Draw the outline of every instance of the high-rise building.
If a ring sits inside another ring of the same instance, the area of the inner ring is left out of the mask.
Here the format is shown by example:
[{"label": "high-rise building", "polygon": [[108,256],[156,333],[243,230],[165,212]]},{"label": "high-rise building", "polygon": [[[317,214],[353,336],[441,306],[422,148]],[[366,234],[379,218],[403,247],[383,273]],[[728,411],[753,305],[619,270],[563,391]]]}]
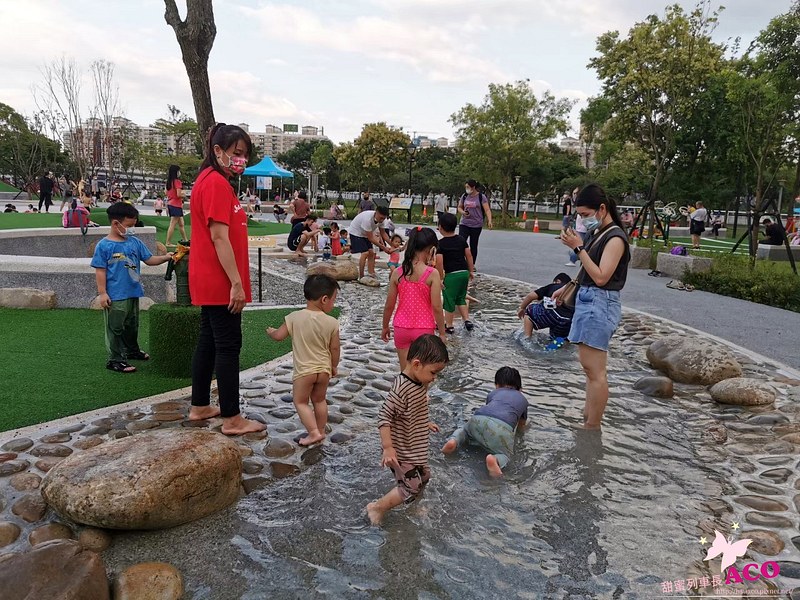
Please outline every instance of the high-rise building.
[{"label": "high-rise building", "polygon": [[240,123],[239,126],[248,131],[252,141],[259,154],[274,157],[293,148],[302,141],[323,140],[329,140],[324,134],[324,128],[315,126],[301,126],[299,134],[297,125],[285,125],[281,127],[271,124],[266,125],[264,132],[250,131],[248,123]]}]

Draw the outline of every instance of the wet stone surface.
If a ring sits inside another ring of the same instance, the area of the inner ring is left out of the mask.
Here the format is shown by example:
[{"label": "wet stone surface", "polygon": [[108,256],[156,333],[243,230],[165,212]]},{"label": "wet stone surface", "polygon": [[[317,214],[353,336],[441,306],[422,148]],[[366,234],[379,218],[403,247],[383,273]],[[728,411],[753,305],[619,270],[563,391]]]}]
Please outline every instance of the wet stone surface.
[{"label": "wet stone surface", "polygon": [[[545,353],[546,338],[521,339],[515,312],[520,298],[531,291],[514,282],[479,275],[475,294],[481,302],[472,313],[476,328],[469,334],[459,325],[448,346],[452,362],[431,389],[431,418],[442,430],[431,435],[432,479],[420,501],[388,515],[382,529],[368,527],[363,505],[392,488],[392,476],[379,466],[381,453],[377,425],[377,411],[398,369],[394,345],[381,342],[378,331],[386,290],[345,283],[340,294],[343,364],[328,393],[330,431],[326,441],[306,450],[293,441],[305,432],[291,404],[291,362],[240,381],[243,411],[267,424],[269,434],[237,438],[244,459],[243,496],[237,505],[210,518],[164,531],[95,533],[65,524],[72,536],[98,546],[111,573],[144,561],[170,562],[182,572],[188,598],[255,597],[267,588],[274,597],[484,598],[515,587],[532,597],[641,598],[661,595],[660,581],[719,574],[718,563],[706,563],[699,537],[718,530],[727,536],[754,536],[748,557],[759,563],[774,557],[782,566],[777,588],[796,588],[789,576],[800,575],[800,537],[797,533],[798,457],[800,388],[795,377],[770,361],[738,356],[747,377],[766,379],[776,390],[776,403],[767,407],[723,407],[712,402],[705,387],[675,384],[673,398],[650,397],[632,388],[640,378],[661,376],[646,362],[645,349],[651,340],[686,329],[639,314],[625,313],[609,353],[610,400],[601,437],[580,430],[584,380],[574,347]],[[101,418],[36,434],[35,439],[0,437],[2,453],[17,453],[0,464],[0,553],[29,551],[33,534],[58,520],[37,495],[42,476],[66,455],[146,430],[180,426],[219,429],[222,421],[188,422],[189,398],[116,411],[113,407]],[[529,404],[529,427],[517,440],[515,457],[501,483],[487,478],[481,451],[473,447],[446,458],[438,450],[451,432],[485,402],[497,368],[506,364],[520,370]],[[303,263],[265,261],[273,303],[296,304],[302,297]],[[235,569],[207,570],[207,552],[221,565],[240,565]],[[733,532],[732,522],[741,522],[744,531]]]}]

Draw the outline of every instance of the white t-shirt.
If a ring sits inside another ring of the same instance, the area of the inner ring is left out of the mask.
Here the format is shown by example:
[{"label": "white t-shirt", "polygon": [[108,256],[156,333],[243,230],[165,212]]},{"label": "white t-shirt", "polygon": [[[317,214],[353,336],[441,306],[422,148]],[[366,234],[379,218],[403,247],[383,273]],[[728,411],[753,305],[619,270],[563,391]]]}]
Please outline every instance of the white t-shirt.
[{"label": "white t-shirt", "polygon": [[436,211],[441,212],[447,212],[447,198],[444,194],[440,194],[436,196],[435,207]]},{"label": "white t-shirt", "polygon": [[370,232],[379,236],[379,230],[383,225],[376,222],[375,217],[376,211],[372,210],[360,212],[352,221],[348,229],[350,235],[366,238]]},{"label": "white t-shirt", "polygon": [[708,214],[707,209],[703,208],[697,208],[691,215],[691,219],[696,221],[705,222],[707,218]]}]

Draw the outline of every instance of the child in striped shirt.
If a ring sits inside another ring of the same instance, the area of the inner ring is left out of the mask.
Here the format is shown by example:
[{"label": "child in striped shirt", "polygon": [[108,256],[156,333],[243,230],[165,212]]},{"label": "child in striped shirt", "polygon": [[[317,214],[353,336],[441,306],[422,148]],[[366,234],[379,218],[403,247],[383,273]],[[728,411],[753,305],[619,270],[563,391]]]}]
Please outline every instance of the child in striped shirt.
[{"label": "child in striped shirt", "polygon": [[439,432],[439,427],[430,421],[428,387],[450,361],[446,345],[435,335],[425,334],[414,340],[409,348],[406,367],[396,379],[379,413],[379,429],[383,451],[381,465],[391,469],[397,485],[380,499],[367,505],[367,513],[372,525],[380,525],[385,513],[402,503],[415,501],[430,479],[430,469],[428,465],[429,431]]}]

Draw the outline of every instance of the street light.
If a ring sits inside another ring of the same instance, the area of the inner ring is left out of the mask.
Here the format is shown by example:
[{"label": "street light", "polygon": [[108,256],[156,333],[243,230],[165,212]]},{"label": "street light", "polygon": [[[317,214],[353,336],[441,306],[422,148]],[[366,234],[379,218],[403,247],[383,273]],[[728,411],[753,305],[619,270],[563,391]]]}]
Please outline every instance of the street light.
[{"label": "street light", "polygon": [[[410,199],[412,196],[412,168],[414,160],[414,156],[419,149],[412,143],[406,147],[406,151],[409,157],[409,168],[408,191],[408,195]],[[413,205],[413,199],[412,202]]]},{"label": "street light", "polygon": [[519,217],[519,188],[520,176],[518,175],[514,177],[516,181],[515,196],[515,218]]}]

